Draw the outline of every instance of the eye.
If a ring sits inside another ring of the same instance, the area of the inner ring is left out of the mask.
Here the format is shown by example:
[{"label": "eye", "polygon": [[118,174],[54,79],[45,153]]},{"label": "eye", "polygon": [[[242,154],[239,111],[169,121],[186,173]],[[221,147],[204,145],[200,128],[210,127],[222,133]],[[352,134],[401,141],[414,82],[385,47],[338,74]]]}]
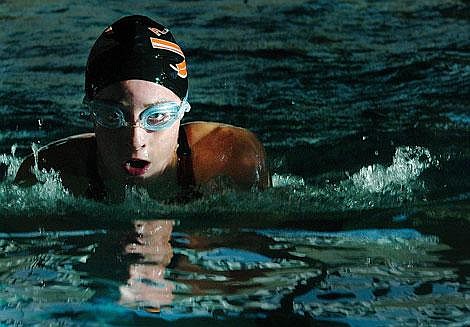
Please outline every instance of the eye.
[{"label": "eye", "polygon": [[146,123],[150,126],[154,126],[161,125],[167,122],[171,119],[171,115],[168,113],[156,113],[151,115],[146,118]]},{"label": "eye", "polygon": [[103,114],[102,119],[106,121],[107,122],[111,123],[115,123],[119,121],[121,116],[120,116],[119,112],[113,111],[115,112],[107,112]]},{"label": "eye", "polygon": [[101,125],[108,128],[115,128],[120,127],[123,121],[123,113],[117,109],[111,108],[106,108],[102,107],[94,111],[96,119],[96,122]]}]

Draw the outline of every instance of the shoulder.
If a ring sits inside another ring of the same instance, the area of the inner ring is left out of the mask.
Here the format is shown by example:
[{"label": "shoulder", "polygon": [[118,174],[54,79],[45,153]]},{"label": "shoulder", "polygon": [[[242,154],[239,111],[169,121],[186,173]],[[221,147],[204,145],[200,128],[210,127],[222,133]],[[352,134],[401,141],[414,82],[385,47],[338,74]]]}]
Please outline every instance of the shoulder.
[{"label": "shoulder", "polygon": [[37,163],[47,164],[49,162],[60,162],[65,160],[72,159],[75,161],[79,161],[81,155],[88,155],[90,151],[96,149],[96,139],[94,133],[85,133],[71,136],[54,141],[40,148],[38,151],[40,162]]},{"label": "shoulder", "polygon": [[243,140],[248,141],[252,141],[256,139],[255,135],[251,132],[246,129],[239,127],[227,124],[215,122],[195,121],[183,125],[188,135],[188,140],[191,145],[197,144],[201,141],[206,141],[212,139],[218,139],[222,136],[231,136]]},{"label": "shoulder", "polygon": [[182,125],[184,126],[193,157],[193,165],[196,182],[203,184],[208,182],[216,177],[229,177],[237,187],[244,189],[255,187],[263,188],[269,186],[270,181],[265,162],[265,150],[261,143],[253,133],[246,129],[231,125],[213,122],[193,122]]},{"label": "shoulder", "polygon": [[[37,164],[39,169],[44,169],[48,170],[52,169],[59,171],[65,186],[69,186],[71,179],[76,179],[78,183],[80,177],[86,177],[87,173],[87,166],[89,162],[96,153],[96,143],[94,133],[86,133],[72,136],[52,142],[39,149],[37,155]],[[29,154],[23,161],[17,173],[15,180],[16,182],[29,184],[35,182],[35,177],[31,170],[35,163],[35,158],[33,154]]]}]

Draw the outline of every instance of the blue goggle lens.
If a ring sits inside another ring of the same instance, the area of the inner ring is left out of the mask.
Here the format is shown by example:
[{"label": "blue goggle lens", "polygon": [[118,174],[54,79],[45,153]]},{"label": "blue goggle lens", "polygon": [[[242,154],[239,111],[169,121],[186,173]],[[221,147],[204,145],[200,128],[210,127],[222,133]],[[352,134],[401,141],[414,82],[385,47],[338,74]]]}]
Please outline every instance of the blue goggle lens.
[{"label": "blue goggle lens", "polygon": [[181,118],[184,113],[184,110],[181,110],[182,105],[175,102],[168,102],[165,103],[149,107],[140,114],[139,118],[141,126],[145,129],[150,130],[159,130],[167,128],[171,126],[177,119]]},{"label": "blue goggle lens", "polygon": [[104,127],[113,129],[121,127],[125,125],[125,120],[123,112],[117,107],[105,104],[98,104],[96,103],[90,106],[92,116],[97,124]]}]

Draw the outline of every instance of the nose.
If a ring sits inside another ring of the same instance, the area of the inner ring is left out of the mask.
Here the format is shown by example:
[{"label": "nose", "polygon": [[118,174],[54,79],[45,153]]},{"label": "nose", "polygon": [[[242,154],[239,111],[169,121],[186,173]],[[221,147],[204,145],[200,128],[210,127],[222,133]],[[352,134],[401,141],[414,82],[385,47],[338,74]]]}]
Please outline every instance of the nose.
[{"label": "nose", "polygon": [[146,137],[147,132],[142,128],[138,126],[134,126],[130,127],[130,134],[129,145],[132,150],[135,151],[141,150],[147,146]]}]

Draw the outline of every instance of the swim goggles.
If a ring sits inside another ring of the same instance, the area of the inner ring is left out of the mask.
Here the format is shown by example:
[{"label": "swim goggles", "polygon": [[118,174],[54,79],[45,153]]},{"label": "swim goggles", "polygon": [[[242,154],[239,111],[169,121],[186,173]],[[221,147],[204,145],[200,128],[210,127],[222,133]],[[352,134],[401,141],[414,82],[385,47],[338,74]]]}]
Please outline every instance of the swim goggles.
[{"label": "swim goggles", "polygon": [[185,97],[181,103],[175,102],[166,102],[153,105],[147,108],[140,113],[138,122],[132,123],[125,119],[129,116],[128,112],[118,105],[108,102],[97,100],[90,100],[84,99],[83,103],[89,108],[89,114],[85,118],[93,121],[100,126],[110,129],[115,129],[123,127],[140,127],[148,131],[159,131],[172,126],[175,122],[183,117],[184,113],[190,111],[190,106]]}]

